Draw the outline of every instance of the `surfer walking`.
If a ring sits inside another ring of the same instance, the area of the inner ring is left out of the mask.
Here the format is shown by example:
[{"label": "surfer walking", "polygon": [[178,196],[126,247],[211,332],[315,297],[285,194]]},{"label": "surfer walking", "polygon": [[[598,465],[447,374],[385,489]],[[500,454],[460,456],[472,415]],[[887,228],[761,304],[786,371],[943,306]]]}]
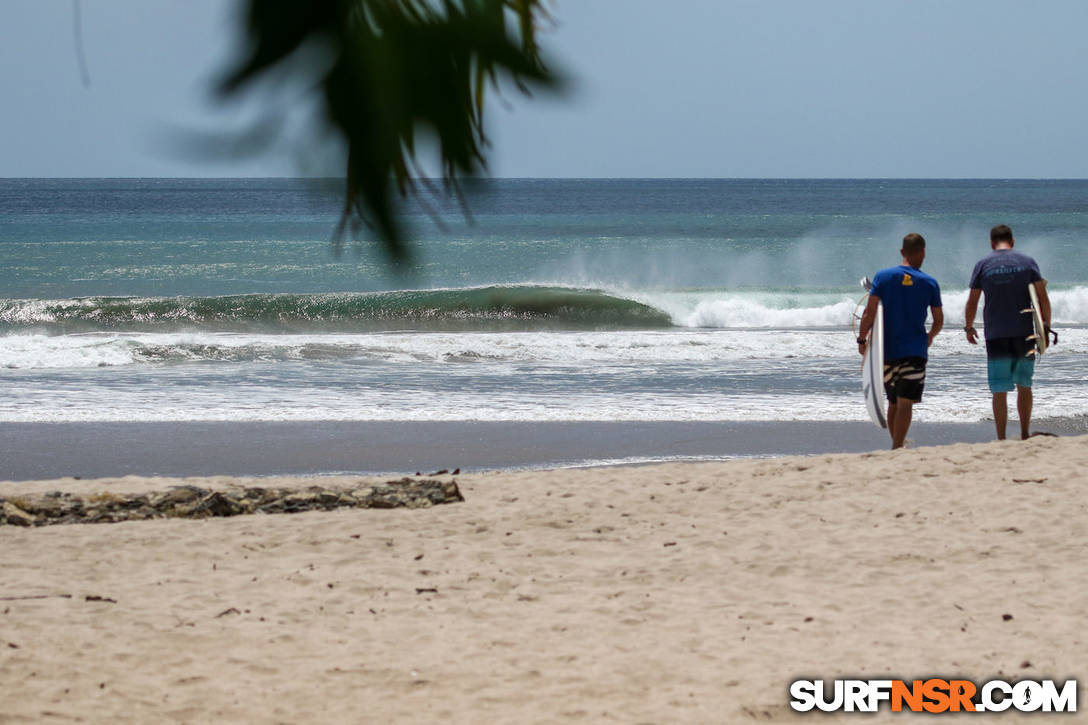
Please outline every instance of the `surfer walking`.
[{"label": "surfer walking", "polygon": [[1008,414],[1007,394],[1015,388],[1022,440],[1030,436],[1030,420],[1033,403],[1032,383],[1035,360],[1034,324],[1030,314],[1031,306],[1029,286],[1034,285],[1046,334],[1050,334],[1051,308],[1044,281],[1034,258],[1013,249],[1015,242],[1011,228],[1003,224],[993,227],[990,233],[991,253],[977,262],[973,270],[969,285],[970,289],[965,308],[965,332],[968,343],[978,344],[979,335],[973,326],[980,296],[985,295],[983,313],[988,383],[992,396],[992,407],[998,440],[1005,440]]},{"label": "surfer walking", "polygon": [[[860,323],[858,343],[860,353],[864,356],[869,332],[873,325],[878,307],[883,304],[884,348],[884,387],[888,402],[887,421],[893,449],[903,448],[912,418],[913,406],[922,400],[929,346],[943,326],[943,313],[939,285],[933,277],[921,272],[926,250],[924,237],[912,232],[904,237],[901,250],[902,262],[899,266],[881,270],[874,276],[869,298]],[[932,312],[932,325],[927,333],[924,322]]]}]

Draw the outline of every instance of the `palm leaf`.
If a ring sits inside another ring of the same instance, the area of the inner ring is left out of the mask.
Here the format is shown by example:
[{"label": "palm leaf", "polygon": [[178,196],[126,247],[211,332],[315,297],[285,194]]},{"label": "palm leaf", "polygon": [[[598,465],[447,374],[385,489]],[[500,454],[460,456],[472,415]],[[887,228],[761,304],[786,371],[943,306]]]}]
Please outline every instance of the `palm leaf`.
[{"label": "palm leaf", "polygon": [[446,189],[459,194],[458,180],[486,171],[484,119],[485,92],[504,76],[528,93],[527,82],[554,87],[559,82],[541,61],[535,35],[543,15],[541,0],[248,0],[246,19],[248,51],[225,76],[219,87],[224,96],[238,93],[258,79],[297,72],[297,62],[304,49],[322,48],[330,64],[305,66],[306,81],[321,90],[322,109],[327,129],[342,138],[347,148],[345,163],[346,191],[341,219],[333,239],[339,247],[348,228],[368,224],[394,260],[404,260],[408,253],[401,224],[396,213],[397,198],[417,191],[416,133],[428,129],[438,141],[439,164]]}]

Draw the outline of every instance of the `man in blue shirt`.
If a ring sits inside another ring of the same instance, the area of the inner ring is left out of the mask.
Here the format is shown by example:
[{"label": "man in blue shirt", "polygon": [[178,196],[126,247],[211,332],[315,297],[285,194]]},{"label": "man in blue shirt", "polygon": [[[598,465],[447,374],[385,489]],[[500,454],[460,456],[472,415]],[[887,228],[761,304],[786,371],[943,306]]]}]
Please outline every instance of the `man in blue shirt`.
[{"label": "man in blue shirt", "polygon": [[1048,333],[1051,321],[1051,310],[1044,280],[1034,259],[1013,249],[1015,241],[1011,230],[1006,224],[993,227],[990,235],[992,252],[978,262],[974,268],[969,285],[970,289],[965,309],[965,333],[969,343],[977,345],[978,335],[973,325],[980,296],[985,293],[983,316],[987,358],[988,383],[992,394],[992,407],[998,440],[1005,440],[1007,417],[1007,393],[1016,388],[1022,440],[1030,436],[1030,418],[1033,404],[1032,385],[1034,365],[1034,323],[1031,315],[1024,312],[1030,308],[1029,285],[1034,285],[1039,301],[1041,315]]},{"label": "man in blue shirt", "polygon": [[[883,302],[884,346],[884,383],[888,404],[887,419],[893,449],[903,447],[912,418],[913,405],[921,401],[929,346],[943,326],[943,310],[937,280],[919,270],[925,258],[925,240],[921,235],[912,233],[903,238],[901,266],[881,270],[875,275],[867,306],[861,320],[858,339],[859,351],[864,356],[867,337],[874,321],[878,305]],[[925,328],[926,318],[931,310],[933,322],[928,333]]]}]

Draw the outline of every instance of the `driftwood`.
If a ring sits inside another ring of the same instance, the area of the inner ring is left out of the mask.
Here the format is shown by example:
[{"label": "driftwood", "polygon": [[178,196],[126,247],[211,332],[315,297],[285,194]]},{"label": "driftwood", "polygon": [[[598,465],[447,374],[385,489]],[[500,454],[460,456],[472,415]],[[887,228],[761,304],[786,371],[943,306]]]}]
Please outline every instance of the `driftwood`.
[{"label": "driftwood", "polygon": [[141,494],[101,493],[85,496],[56,491],[45,494],[0,497],[0,525],[31,526],[79,523],[101,523],[166,518],[207,518],[263,513],[288,513],[345,508],[422,508],[464,500],[455,481],[447,481],[406,477],[396,481],[339,488],[312,486],[305,489],[250,487],[229,487],[218,491],[191,486],[176,486],[164,491]]}]

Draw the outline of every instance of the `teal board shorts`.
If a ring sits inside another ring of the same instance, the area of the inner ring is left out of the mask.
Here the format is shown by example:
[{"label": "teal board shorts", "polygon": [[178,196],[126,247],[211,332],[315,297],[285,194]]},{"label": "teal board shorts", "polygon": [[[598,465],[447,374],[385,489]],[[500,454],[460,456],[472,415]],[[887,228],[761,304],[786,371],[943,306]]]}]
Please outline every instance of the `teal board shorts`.
[{"label": "teal board shorts", "polygon": [[1035,349],[1034,341],[1016,337],[986,340],[988,382],[991,393],[1000,393],[1011,392],[1016,387],[1030,388],[1032,384],[1035,360],[1034,356],[1027,353]]}]

